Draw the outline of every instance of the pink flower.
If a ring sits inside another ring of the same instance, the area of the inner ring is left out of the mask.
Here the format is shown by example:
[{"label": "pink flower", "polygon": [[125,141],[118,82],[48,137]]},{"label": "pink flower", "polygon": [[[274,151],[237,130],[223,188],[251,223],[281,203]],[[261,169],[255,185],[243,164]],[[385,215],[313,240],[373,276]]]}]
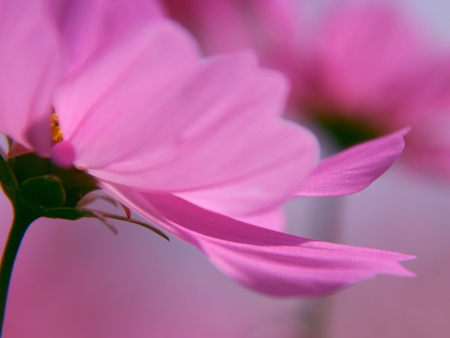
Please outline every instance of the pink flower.
[{"label": "pink flower", "polygon": [[367,124],[361,133],[381,134],[412,125],[412,131],[407,138],[406,157],[414,167],[425,169],[449,178],[450,154],[450,141],[446,132],[450,119],[450,55],[440,50],[424,32],[425,28],[398,3],[388,4],[384,1],[354,2],[335,2],[320,11],[310,10],[314,3],[309,1],[275,0],[254,1],[220,0],[205,6],[206,0],[162,0],[169,15],[181,22],[198,36],[205,51],[209,54],[234,50],[245,47],[254,49],[265,65],[283,71],[292,81],[291,103],[301,112],[334,123],[350,119],[352,123]]},{"label": "pink flower", "polygon": [[412,126],[412,131],[407,137],[406,157],[414,167],[419,167],[441,175],[448,179],[450,160],[450,140],[446,132],[450,121],[450,54],[437,47],[433,40],[425,33],[427,28],[419,24],[417,19],[399,6],[374,1],[368,3],[343,6],[321,20],[321,26],[316,35],[316,43],[312,47],[310,62],[303,64],[305,68],[310,69],[309,92],[305,92],[301,104],[313,113],[322,113],[349,118],[368,124],[379,132],[391,131],[406,125]]},{"label": "pink flower", "polygon": [[[314,241],[269,230],[239,221],[234,218],[259,217],[260,213],[273,212],[295,193],[302,195],[316,194],[315,187],[324,195],[340,195],[355,192],[368,185],[396,161],[404,145],[401,133],[395,133],[344,152],[316,166],[318,147],[315,136],[303,127],[280,118],[288,88],[285,78],[276,72],[258,68],[254,55],[248,51],[206,58],[199,57],[195,42],[182,28],[167,19],[153,18],[134,25],[134,11],[122,22],[126,26],[112,39],[102,39],[107,29],[93,29],[98,36],[92,44],[84,44],[83,33],[69,34],[83,28],[84,16],[71,18],[69,12],[65,12],[66,30],[56,29],[42,1],[4,1],[0,2],[0,48],[2,52],[0,59],[0,130],[16,142],[63,167],[73,166],[92,176],[107,193],[163,229],[196,246],[229,276],[256,290],[275,295],[316,295],[333,291],[372,277],[377,273],[411,276],[398,262],[412,257],[401,254]],[[55,109],[63,138],[52,141],[51,114]],[[105,13],[111,14],[102,6],[92,6],[92,22],[103,22]],[[73,46],[81,42],[80,50]]]}]

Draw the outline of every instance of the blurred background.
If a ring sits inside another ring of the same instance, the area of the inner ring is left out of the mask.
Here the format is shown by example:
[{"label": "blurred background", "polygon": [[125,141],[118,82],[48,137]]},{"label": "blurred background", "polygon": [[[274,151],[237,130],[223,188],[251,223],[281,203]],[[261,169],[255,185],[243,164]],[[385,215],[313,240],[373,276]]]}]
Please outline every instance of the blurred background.
[{"label": "blurred background", "polygon": [[[343,198],[302,198],[288,203],[289,231],[300,236],[389,250],[415,255],[417,259],[404,264],[419,276],[409,279],[382,276],[322,299],[279,299],[258,294],[234,283],[214,268],[195,248],[174,238],[169,243],[152,233],[135,225],[116,222],[120,235],[115,236],[96,220],[65,221],[40,219],[33,225],[26,236],[17,261],[10,292],[4,337],[140,337],[289,338],[293,337],[324,338],[418,337],[437,338],[446,337],[450,331],[450,207],[449,163],[446,152],[449,147],[447,118],[450,114],[450,51],[450,2],[442,0],[415,0],[400,2],[394,6],[406,24],[392,24],[371,16],[375,9],[369,10],[366,20],[340,18],[343,4],[373,3],[392,6],[388,1],[328,1],[304,1],[296,14],[305,19],[305,48],[313,48],[294,68],[303,67],[302,76],[292,75],[295,95],[291,100],[290,115],[306,123],[321,136],[325,154],[332,153],[343,144],[338,128],[348,127],[348,120],[356,120],[366,136],[373,135],[365,127],[375,125],[375,134],[382,134],[411,123],[414,127],[407,140],[413,145],[394,167],[363,192]],[[4,244],[11,218],[9,201],[2,195],[0,201],[2,220],[0,239]],[[355,28],[372,22],[371,29],[381,35],[359,35],[362,47],[352,44],[354,36],[348,32],[364,32]],[[315,119],[314,112],[326,110],[326,118],[330,116],[330,105],[338,121],[330,126],[329,119]],[[374,69],[374,75],[362,67],[353,72],[361,77],[351,77],[353,64]],[[375,41],[389,36],[400,39],[386,45]],[[317,37],[332,27],[323,44]],[[98,208],[113,208],[104,202]],[[272,54],[263,60],[270,65]],[[339,50],[342,40],[347,47]],[[376,59],[366,63],[366,56]],[[291,72],[293,68],[287,67],[282,71]],[[342,27],[341,34],[333,27]]]}]

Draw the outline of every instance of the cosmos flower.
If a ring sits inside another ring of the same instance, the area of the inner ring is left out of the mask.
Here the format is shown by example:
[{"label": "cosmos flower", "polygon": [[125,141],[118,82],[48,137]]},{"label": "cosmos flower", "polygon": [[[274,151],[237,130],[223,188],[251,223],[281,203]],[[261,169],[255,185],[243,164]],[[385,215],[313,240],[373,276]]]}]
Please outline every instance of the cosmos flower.
[{"label": "cosmos flower", "polygon": [[437,44],[421,21],[398,4],[389,4],[373,1],[363,4],[355,4],[339,7],[321,20],[320,28],[316,33],[316,42],[312,47],[311,57],[304,67],[312,70],[309,75],[308,85],[309,89],[300,100],[308,113],[332,122],[341,120],[357,123],[373,134],[392,131],[407,124],[413,128],[406,138],[407,142],[404,159],[414,168],[418,168],[448,180],[450,171],[450,142],[447,132],[450,120],[450,54]]},{"label": "cosmos flower", "polygon": [[419,168],[449,180],[450,152],[450,142],[447,131],[450,119],[450,55],[436,44],[426,27],[400,3],[373,0],[362,2],[332,2],[318,10],[310,9],[315,4],[311,1],[273,0],[222,0],[206,5],[206,0],[161,0],[168,15],[181,22],[195,34],[208,54],[225,52],[247,47],[256,51],[263,65],[282,71],[291,80],[293,88],[290,99],[295,110],[319,122],[334,133],[344,146],[410,125],[412,130],[407,137],[407,145],[404,157],[413,168]]},{"label": "cosmos flower", "polygon": [[[361,190],[393,164],[403,148],[402,132],[391,134],[336,155],[316,166],[319,150],[315,136],[305,128],[281,118],[288,89],[287,81],[280,73],[258,67],[256,59],[249,50],[207,58],[200,57],[195,41],[185,30],[168,20],[157,17],[127,26],[112,38],[101,39],[108,29],[95,29],[99,35],[91,45],[83,45],[83,35],[69,34],[84,26],[79,22],[84,16],[64,21],[71,26],[62,31],[41,1],[5,1],[1,3],[0,32],[0,74],[0,130],[17,144],[43,158],[50,158],[53,166],[68,170],[72,167],[85,174],[107,193],[154,224],[196,246],[219,268],[234,279],[256,290],[275,295],[316,295],[331,292],[381,273],[403,276],[413,275],[397,262],[412,258],[402,254],[321,242],[293,236],[248,224],[239,220],[272,212],[293,195],[343,195]],[[104,22],[105,8],[93,6],[92,20]],[[73,47],[72,42],[82,43],[80,49]],[[67,20],[70,12],[61,12]]]}]

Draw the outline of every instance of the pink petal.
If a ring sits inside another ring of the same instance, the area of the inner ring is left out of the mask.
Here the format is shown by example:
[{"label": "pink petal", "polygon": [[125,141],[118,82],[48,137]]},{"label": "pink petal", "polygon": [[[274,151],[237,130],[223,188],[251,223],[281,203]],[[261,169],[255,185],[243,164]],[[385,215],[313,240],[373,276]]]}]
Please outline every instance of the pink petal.
[{"label": "pink petal", "polygon": [[323,22],[323,31],[316,38],[318,45],[317,54],[314,58],[316,77],[315,81],[320,83],[320,94],[335,104],[339,105],[341,109],[369,113],[388,114],[399,107],[408,102],[412,90],[416,87],[415,76],[422,75],[416,71],[423,68],[423,62],[428,59],[428,45],[423,42],[423,29],[409,13],[402,12],[396,5],[373,1],[371,2],[355,2],[342,6]]},{"label": "pink petal", "polygon": [[79,0],[75,1],[59,0],[49,0],[49,6],[52,13],[61,36],[61,40],[65,48],[69,58],[70,68],[74,68],[78,65],[82,64],[90,57],[94,57],[94,54],[103,53],[117,40],[132,34],[134,30],[141,26],[148,21],[162,16],[162,11],[157,1],[147,0],[135,0],[131,1],[125,0],[106,1],[100,0]]},{"label": "pink petal", "polygon": [[401,131],[369,141],[363,143],[352,147],[326,159],[319,163],[297,192],[296,195],[303,196],[341,196],[355,193],[364,189],[393,165],[401,154],[405,144],[403,136],[409,129],[403,129]]},{"label": "pink petal", "polygon": [[0,4],[0,105],[1,109],[0,118],[0,131],[13,139],[27,148],[35,150],[41,155],[48,157],[51,143],[50,118],[52,112],[51,93],[60,75],[60,60],[56,37],[49,20],[46,16],[41,1],[29,0],[2,0]]},{"label": "pink petal", "polygon": [[[317,140],[308,130],[280,118],[287,89],[286,79],[279,74],[258,68],[253,54],[248,51],[200,60],[194,42],[186,32],[169,21],[159,20],[152,23],[146,29],[101,58],[88,64],[70,77],[59,89],[55,97],[55,104],[65,140],[72,144],[76,152],[75,166],[84,168],[99,179],[149,190],[186,193],[186,198],[196,199],[196,203],[209,203],[208,207],[221,212],[230,210],[237,216],[261,210],[282,202],[295,190],[316,162],[318,155]],[[228,201],[209,200],[214,196]],[[254,200],[253,204],[243,201]]]},{"label": "pink petal", "polygon": [[[172,88],[178,88],[196,65],[197,53],[194,43],[183,32],[167,22],[158,22],[149,25],[134,36],[128,39],[119,41],[100,58],[95,58],[69,77],[56,91],[54,99],[65,141],[73,143],[76,149],[78,165],[90,168],[98,167],[126,156],[130,150],[127,144],[145,146],[146,137],[165,124],[155,118],[152,105],[161,105],[161,96],[166,97],[165,93]],[[122,143],[121,147],[113,148]]]},{"label": "pink petal", "polygon": [[297,73],[297,65],[299,61],[299,56],[296,52],[299,46],[299,31],[304,31],[298,27],[299,21],[298,13],[302,1],[294,0],[196,0],[160,0],[167,10],[168,16],[183,24],[198,40],[204,52],[208,55],[239,50],[250,47],[257,55],[262,65],[282,71],[289,77],[294,88],[299,77]]},{"label": "pink petal", "polygon": [[60,167],[65,168],[71,168],[75,157],[75,152],[71,144],[66,141],[63,141],[56,144],[55,145],[52,149],[52,160],[54,164]]},{"label": "pink petal", "polygon": [[218,267],[232,278],[252,289],[272,295],[283,296],[305,295],[314,296],[332,292],[361,281],[372,278],[378,273],[401,276],[412,276],[415,275],[397,263],[414,257],[397,253],[316,241],[269,230],[244,223],[202,209],[172,195],[160,195],[136,192],[130,189],[105,185],[105,190],[144,217],[197,247]]},{"label": "pink petal", "polygon": [[[303,308],[301,301],[268,297],[244,288],[230,280],[211,265],[198,250],[176,239],[169,243],[142,228],[123,222],[114,221],[120,235],[114,236],[96,220],[86,218],[74,222],[41,218],[31,226],[21,247],[19,256],[15,264],[13,281],[10,288],[3,338],[230,338],[268,338],[293,337],[299,322],[298,311]],[[0,229],[0,248],[4,244],[12,217],[10,201],[0,191],[0,212],[2,216],[2,225]]]},{"label": "pink petal", "polygon": [[[269,139],[258,141],[258,138],[240,140],[242,149],[240,153],[235,154],[237,158],[233,169],[247,170],[263,160],[270,162],[266,164],[261,164],[261,168],[257,169],[240,179],[206,189],[199,189],[176,193],[176,195],[206,209],[235,217],[241,217],[270,210],[274,205],[280,205],[291,197],[291,192],[295,190],[314,166],[318,153],[318,145],[314,135],[300,126],[291,126],[292,130],[280,128],[278,133]],[[248,149],[242,148],[245,143],[259,143]],[[221,151],[220,139],[216,146],[217,152]],[[249,135],[242,131],[240,135]],[[295,135],[295,129],[299,132]],[[289,150],[292,154],[286,154]],[[209,142],[208,146],[212,146]]]},{"label": "pink petal", "polygon": [[162,0],[168,15],[186,26],[196,37],[200,42],[206,54],[213,54],[234,51],[246,48],[252,48],[262,60],[270,59],[275,55],[286,62],[287,53],[294,42],[295,34],[295,19],[297,19],[295,7],[299,2],[295,0],[218,0],[214,1],[206,0]]},{"label": "pink petal", "polygon": [[285,232],[287,227],[287,222],[285,213],[282,208],[277,208],[277,209],[264,213],[254,215],[235,218],[241,222],[250,224],[276,231]]},{"label": "pink petal", "polygon": [[187,1],[173,0],[165,0],[161,1],[165,6],[169,15],[182,23],[193,32],[197,33],[197,37],[202,44],[207,54],[222,52],[227,52],[250,47],[252,40],[250,33],[246,26],[245,20],[241,16],[239,10],[240,5],[228,0],[223,1],[219,0],[214,1],[204,0],[191,0]]}]

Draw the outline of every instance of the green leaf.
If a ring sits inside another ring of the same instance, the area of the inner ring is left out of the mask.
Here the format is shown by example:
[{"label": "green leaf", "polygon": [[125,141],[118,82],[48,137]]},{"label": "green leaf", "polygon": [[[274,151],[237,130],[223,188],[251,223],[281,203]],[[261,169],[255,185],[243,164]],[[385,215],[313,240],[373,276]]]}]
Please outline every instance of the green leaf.
[{"label": "green leaf", "polygon": [[24,200],[25,204],[28,204],[32,207],[38,207],[46,209],[49,208],[56,208],[62,206],[65,201],[65,191],[59,178],[52,175],[47,175],[45,176],[37,177],[26,180],[22,183],[21,192],[22,197]]}]

